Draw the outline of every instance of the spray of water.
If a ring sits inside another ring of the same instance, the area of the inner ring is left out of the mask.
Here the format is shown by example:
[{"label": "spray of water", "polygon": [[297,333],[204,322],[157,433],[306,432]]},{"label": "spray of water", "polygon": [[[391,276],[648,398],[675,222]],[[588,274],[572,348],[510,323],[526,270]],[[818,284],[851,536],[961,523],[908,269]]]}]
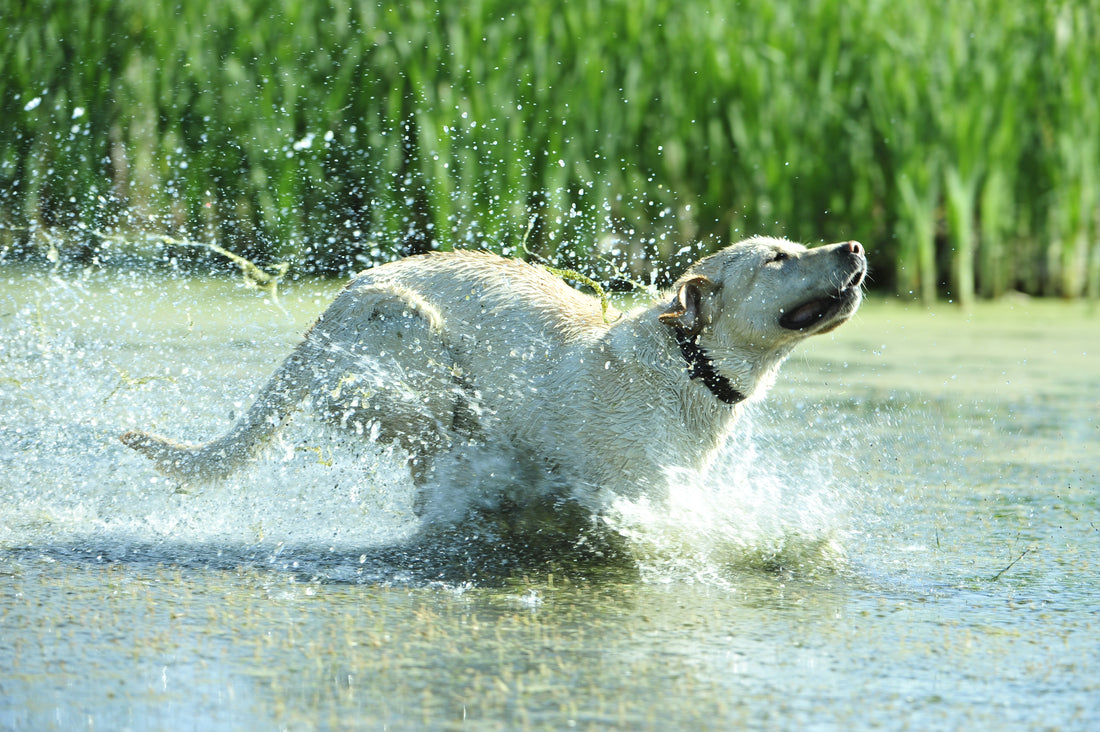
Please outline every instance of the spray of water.
[{"label": "spray of water", "polygon": [[619,499],[613,501],[604,520],[625,537],[642,576],[652,581],[695,581],[724,585],[742,571],[772,571],[803,574],[839,569],[846,560],[844,541],[850,504],[846,489],[835,481],[828,461],[813,459],[792,463],[789,446],[777,445],[778,453],[767,454],[752,429],[753,415],[749,413],[708,474],[702,475],[685,471],[668,471],[669,491],[667,502]]}]

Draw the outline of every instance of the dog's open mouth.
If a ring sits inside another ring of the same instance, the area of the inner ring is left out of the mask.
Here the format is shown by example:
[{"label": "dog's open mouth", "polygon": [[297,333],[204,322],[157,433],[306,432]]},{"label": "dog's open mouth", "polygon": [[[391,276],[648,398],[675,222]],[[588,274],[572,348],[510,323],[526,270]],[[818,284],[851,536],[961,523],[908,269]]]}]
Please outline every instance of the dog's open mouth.
[{"label": "dog's open mouth", "polygon": [[801,304],[788,312],[781,313],[779,325],[785,329],[801,331],[819,324],[827,323],[838,317],[847,315],[854,311],[853,305],[857,304],[861,295],[860,287],[866,273],[866,267],[861,263],[837,291],[829,295],[812,299]]}]

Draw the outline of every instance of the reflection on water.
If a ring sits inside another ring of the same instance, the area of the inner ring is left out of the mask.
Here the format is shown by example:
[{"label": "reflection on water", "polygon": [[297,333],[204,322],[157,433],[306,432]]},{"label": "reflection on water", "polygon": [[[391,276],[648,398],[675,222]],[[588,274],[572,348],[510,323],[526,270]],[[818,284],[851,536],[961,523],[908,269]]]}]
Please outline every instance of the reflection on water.
[{"label": "reflection on water", "polygon": [[177,490],[116,441],[121,430],[140,426],[198,441],[226,428],[340,283],[296,283],[284,296],[285,313],[233,281],[76,272],[61,276],[8,268],[0,278],[0,729],[159,728],[531,728],[932,727],[1086,728],[1100,716],[1095,569],[1100,563],[1100,329],[1086,306],[1022,301],[981,307],[969,314],[870,302],[852,324],[795,352],[768,402],[755,406],[711,477],[677,476],[670,505],[621,502],[596,522],[577,516],[575,533],[517,527],[489,514],[425,535],[412,515],[412,492],[400,457],[300,418],[256,467],[222,483]]}]

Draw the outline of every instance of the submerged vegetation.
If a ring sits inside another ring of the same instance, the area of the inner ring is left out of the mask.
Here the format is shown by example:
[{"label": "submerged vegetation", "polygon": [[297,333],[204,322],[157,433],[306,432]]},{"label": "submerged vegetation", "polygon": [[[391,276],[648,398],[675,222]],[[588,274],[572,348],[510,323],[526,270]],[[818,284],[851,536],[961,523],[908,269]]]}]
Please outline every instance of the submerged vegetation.
[{"label": "submerged vegetation", "polygon": [[1013,290],[1073,297],[1100,292],[1100,0],[933,2],[714,0],[593,0],[565,3],[386,1],[381,2],[92,0],[78,4],[7,2],[0,9],[0,260],[25,255],[62,230],[79,258],[91,260],[133,247],[99,235],[210,240],[258,261],[294,260],[298,267],[334,272],[430,248],[481,247],[519,254],[522,239],[538,255],[565,264],[596,253],[619,257],[638,272],[640,256],[672,261],[694,240],[709,249],[751,233],[781,234],[806,241],[860,239],[869,246],[878,286],[930,300],[942,293],[963,301]]}]

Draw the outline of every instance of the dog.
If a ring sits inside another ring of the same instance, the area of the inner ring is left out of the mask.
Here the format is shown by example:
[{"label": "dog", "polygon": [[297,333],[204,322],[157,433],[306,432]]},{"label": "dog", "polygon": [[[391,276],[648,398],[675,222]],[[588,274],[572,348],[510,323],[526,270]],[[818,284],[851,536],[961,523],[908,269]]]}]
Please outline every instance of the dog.
[{"label": "dog", "polygon": [[692,264],[667,293],[626,313],[602,309],[600,300],[573,289],[544,267],[486,253],[461,251],[413,256],[361,272],[345,287],[274,374],[245,415],[224,436],[202,445],[184,445],[146,432],[126,431],[120,441],[152,459],[159,470],[185,483],[224,477],[255,457],[304,401],[327,422],[374,440],[396,444],[406,452],[414,484],[428,486],[440,457],[484,445],[507,444],[571,486],[625,496],[660,496],[669,469],[706,470],[748,401],[760,398],[774,382],[781,363],[801,339],[835,330],[858,310],[867,269],[864,247],[853,241],[810,248],[781,239],[757,237],[734,244]]}]

